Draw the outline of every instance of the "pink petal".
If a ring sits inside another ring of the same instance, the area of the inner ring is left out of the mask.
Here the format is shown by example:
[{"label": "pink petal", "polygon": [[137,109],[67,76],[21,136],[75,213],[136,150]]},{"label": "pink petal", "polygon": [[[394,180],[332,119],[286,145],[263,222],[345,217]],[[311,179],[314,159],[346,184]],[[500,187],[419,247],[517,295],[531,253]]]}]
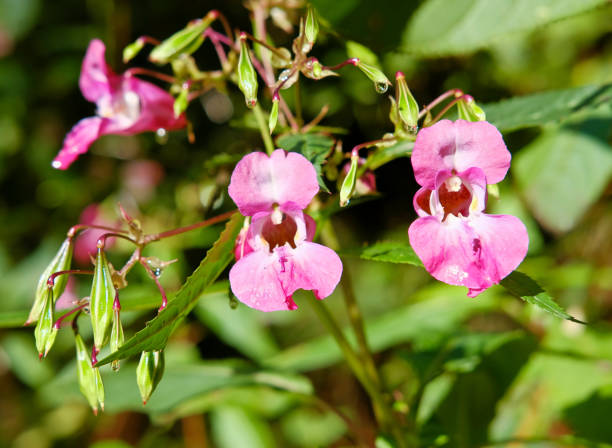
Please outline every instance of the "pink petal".
[{"label": "pink petal", "polygon": [[285,151],[278,149],[270,156],[260,152],[250,153],[241,159],[234,170],[228,190],[230,195],[243,215],[251,216],[257,212],[271,210],[273,204],[278,203],[284,210],[299,209],[304,209],[310,202],[319,189],[315,170],[312,164],[304,157],[297,153]]},{"label": "pink petal", "polygon": [[80,75],[79,84],[82,94],[88,101],[95,102],[101,97],[109,93],[110,89],[109,85],[110,79],[116,76],[106,63],[105,58],[105,45],[100,39],[93,39],[90,43],[83,61]]},{"label": "pink petal", "polygon": [[98,117],[91,117],[80,120],[67,135],[64,140],[62,148],[51,164],[55,168],[65,170],[74,162],[79,155],[85,153],[89,147],[101,134],[101,127],[105,119]]},{"label": "pink petal", "polygon": [[413,222],[408,231],[410,243],[430,274],[435,278],[449,284],[470,287],[469,297],[473,297],[492,285],[498,283],[518,266],[526,255],[528,246],[528,236],[524,225],[517,217],[506,215],[494,215],[478,214],[468,219],[458,218],[451,215],[443,223],[434,217],[420,218]]},{"label": "pink petal", "polygon": [[233,293],[239,300],[248,306],[263,311],[269,311],[288,310],[296,308],[290,294],[286,294],[279,277],[281,266],[277,255],[266,250],[261,250],[247,254],[235,263],[229,273],[230,285]]},{"label": "pink petal", "polygon": [[322,299],[330,295],[336,287],[341,277],[342,271],[342,263],[338,255],[331,249],[325,246],[310,242],[304,242],[295,249],[286,250],[288,256],[288,260],[285,266],[285,271],[281,273],[281,278],[286,292],[292,294],[296,289],[312,290],[315,295],[318,299]]},{"label": "pink petal", "polygon": [[422,186],[433,190],[437,172],[446,169],[461,172],[473,167],[477,167],[483,170],[488,184],[495,184],[503,179],[509,167],[511,156],[498,130],[488,122],[468,122],[460,119],[455,122],[447,120],[442,120],[430,127],[421,129],[417,136],[411,159],[417,182]]}]

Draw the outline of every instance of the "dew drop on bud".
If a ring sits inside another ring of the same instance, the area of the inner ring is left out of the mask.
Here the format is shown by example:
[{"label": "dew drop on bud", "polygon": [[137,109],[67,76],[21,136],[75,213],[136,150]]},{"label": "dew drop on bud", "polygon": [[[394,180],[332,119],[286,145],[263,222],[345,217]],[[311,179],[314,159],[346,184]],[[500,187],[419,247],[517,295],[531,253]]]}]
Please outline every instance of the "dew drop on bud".
[{"label": "dew drop on bud", "polygon": [[155,139],[157,143],[162,145],[167,143],[168,139],[168,133],[166,129],[162,128],[158,128],[155,133]]},{"label": "dew drop on bud", "polygon": [[380,94],[381,94],[385,93],[388,89],[388,84],[386,83],[376,83],[375,86],[376,91]]},{"label": "dew drop on bud", "polygon": [[289,69],[285,69],[285,70],[281,72],[278,79],[280,82],[284,82],[287,81],[291,72],[291,70]]}]

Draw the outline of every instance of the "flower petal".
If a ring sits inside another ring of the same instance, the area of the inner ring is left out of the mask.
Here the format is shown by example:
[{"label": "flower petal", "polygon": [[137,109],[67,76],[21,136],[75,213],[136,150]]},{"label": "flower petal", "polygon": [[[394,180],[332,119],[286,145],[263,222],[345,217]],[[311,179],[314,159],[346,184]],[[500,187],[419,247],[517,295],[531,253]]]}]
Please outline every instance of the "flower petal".
[{"label": "flower petal", "polygon": [[270,156],[260,152],[251,153],[242,158],[238,163],[232,175],[228,190],[230,195],[243,215],[251,216],[258,212],[271,210],[274,203],[280,204],[283,211],[294,209],[304,209],[310,202],[319,189],[315,170],[312,164],[300,154],[278,149]]},{"label": "flower petal", "polygon": [[100,39],[93,39],[90,43],[83,61],[80,75],[79,84],[82,94],[88,101],[95,102],[101,97],[110,93],[110,79],[116,76],[110,67],[106,64],[105,57],[105,45]]},{"label": "flower petal", "polygon": [[[323,299],[332,293],[340,280],[342,272],[342,263],[338,255],[331,249],[325,246],[310,242],[305,242],[293,249],[282,248],[287,255],[284,269],[281,273],[281,280],[285,290],[289,295],[298,289],[311,290],[318,299]],[[278,251],[282,254],[283,250]]]},{"label": "flower petal", "polygon": [[291,294],[286,294],[279,277],[281,266],[278,256],[265,250],[258,250],[242,257],[239,261],[236,262],[230,271],[229,276],[232,291],[237,298],[247,306],[263,311],[274,311],[296,309],[295,304],[291,298]]},{"label": "flower petal", "polygon": [[458,218],[450,214],[443,223],[434,217],[420,218],[413,222],[408,230],[410,243],[430,274],[435,278],[449,284],[470,287],[469,296],[473,297],[492,285],[498,283],[518,266],[526,255],[528,246],[528,236],[524,225],[517,217],[506,215],[494,215],[478,214],[468,219]]},{"label": "flower petal", "polygon": [[106,119],[98,117],[89,117],[79,121],[65,137],[62,148],[53,161],[51,165],[55,168],[64,170],[68,168],[80,154],[86,153],[89,147],[101,134],[101,126]]},{"label": "flower petal", "polygon": [[434,189],[436,174],[440,171],[446,169],[461,172],[473,167],[477,167],[483,170],[488,184],[495,184],[503,179],[509,167],[511,156],[498,130],[488,122],[468,122],[460,119],[455,122],[447,120],[442,120],[432,126],[420,130],[417,136],[411,158],[416,179],[419,184],[430,189]]}]

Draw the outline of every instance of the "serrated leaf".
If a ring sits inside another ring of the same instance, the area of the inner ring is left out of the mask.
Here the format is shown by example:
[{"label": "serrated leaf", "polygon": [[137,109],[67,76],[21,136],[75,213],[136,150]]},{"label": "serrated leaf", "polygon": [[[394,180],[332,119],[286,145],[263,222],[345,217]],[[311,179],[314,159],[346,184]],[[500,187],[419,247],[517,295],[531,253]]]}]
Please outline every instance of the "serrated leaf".
[{"label": "serrated leaf", "polygon": [[568,89],[548,91],[509,99],[494,103],[487,104],[482,106],[489,122],[493,124],[502,132],[506,132],[529,127],[542,126],[568,119],[579,113],[597,111],[612,118],[612,108],[609,101],[612,96],[612,83],[604,85],[591,85]]},{"label": "serrated leaf", "polygon": [[529,303],[535,305],[558,318],[564,319],[579,323],[585,323],[568,314],[560,305],[556,303],[550,295],[534,280],[527,275],[518,271],[514,271],[499,283],[513,295],[520,298]]},{"label": "serrated leaf", "polygon": [[277,145],[281,148],[290,151],[300,153],[310,161],[315,167],[320,188],[324,191],[328,193],[330,192],[325,184],[321,174],[321,167],[332,150],[334,142],[332,138],[319,134],[292,134],[282,136],[277,139]]},{"label": "serrated leaf", "polygon": [[387,241],[389,242],[379,242],[369,246],[362,248],[345,251],[344,253],[351,255],[357,255],[363,259],[374,261],[409,264],[416,266],[423,267],[422,263],[408,242],[393,242]]},{"label": "serrated leaf", "polygon": [[162,350],[166,345],[168,339],[176,325],[187,315],[196,304],[200,296],[217,278],[234,258],[233,251],[235,240],[242,226],[243,217],[237,213],[230,220],[217,241],[209,251],[202,262],[160,314],[152,320],[148,322],[145,328],[137,333],[131,338],[116,352],[99,361],[97,367],[112,361],[134,356],[143,351]]},{"label": "serrated leaf", "polygon": [[530,32],[547,24],[588,11],[605,4],[609,0],[428,0],[421,5],[412,18],[403,37],[404,46],[407,50],[427,56],[445,56],[469,53],[485,47],[507,35]]}]

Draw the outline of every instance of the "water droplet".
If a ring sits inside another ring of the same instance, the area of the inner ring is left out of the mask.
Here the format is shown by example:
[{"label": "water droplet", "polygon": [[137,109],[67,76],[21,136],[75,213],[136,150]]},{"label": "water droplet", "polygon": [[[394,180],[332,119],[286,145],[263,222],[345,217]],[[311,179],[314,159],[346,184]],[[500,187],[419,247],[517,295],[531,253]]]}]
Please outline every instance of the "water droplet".
[{"label": "water droplet", "polygon": [[384,83],[376,83],[375,86],[376,91],[380,94],[381,94],[385,93],[388,89],[388,84],[383,82]]},{"label": "water droplet", "polygon": [[167,130],[163,128],[160,128],[156,130],[155,135],[155,139],[157,143],[162,145],[167,143],[168,139],[168,134]]},{"label": "water droplet", "polygon": [[52,167],[58,169],[62,167],[62,163],[60,161],[54,160],[52,163]]},{"label": "water droplet", "polygon": [[118,360],[115,360],[111,362],[111,369],[114,371],[118,371],[120,369],[120,365]]},{"label": "water droplet", "polygon": [[289,69],[285,69],[285,70],[281,72],[279,76],[279,80],[280,82],[284,82],[287,81],[291,72],[291,70]]},{"label": "water droplet", "polygon": [[162,269],[161,268],[157,268],[153,270],[153,273],[156,277],[160,277],[162,273]]}]

